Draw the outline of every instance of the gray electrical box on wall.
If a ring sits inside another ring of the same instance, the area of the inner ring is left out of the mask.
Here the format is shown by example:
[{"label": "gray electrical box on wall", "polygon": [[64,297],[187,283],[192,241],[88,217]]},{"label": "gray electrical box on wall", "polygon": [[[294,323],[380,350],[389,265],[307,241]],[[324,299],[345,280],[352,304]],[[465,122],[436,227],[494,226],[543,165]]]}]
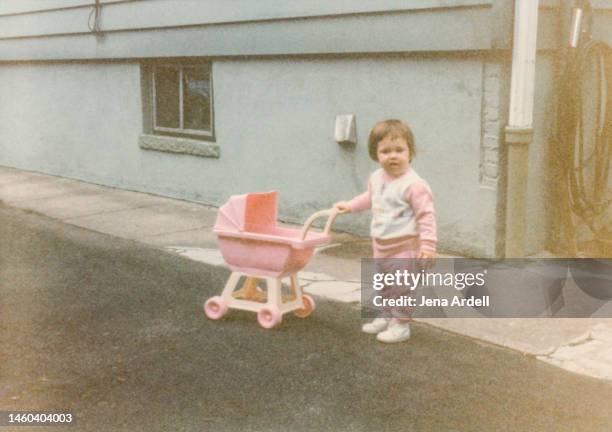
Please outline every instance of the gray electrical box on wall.
[{"label": "gray electrical box on wall", "polygon": [[337,143],[342,144],[356,144],[356,133],[355,114],[345,114],[343,115],[337,115],[335,120],[335,124],[334,139]]}]

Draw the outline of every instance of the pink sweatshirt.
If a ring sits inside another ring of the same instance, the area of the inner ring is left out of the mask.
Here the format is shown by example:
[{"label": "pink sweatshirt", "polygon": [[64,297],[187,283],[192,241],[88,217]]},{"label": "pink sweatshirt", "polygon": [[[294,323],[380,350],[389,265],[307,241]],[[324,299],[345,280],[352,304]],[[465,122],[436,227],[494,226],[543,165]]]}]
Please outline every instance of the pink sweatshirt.
[{"label": "pink sweatshirt", "polygon": [[[405,200],[412,207],[418,226],[420,250],[428,252],[435,253],[437,241],[435,212],[433,204],[433,198],[431,190],[425,181],[419,181],[407,188],[405,194]],[[352,199],[348,204],[351,212],[359,212],[371,208],[371,183],[369,180],[368,185],[368,190]],[[392,181],[394,178],[385,173],[382,178],[385,183]]]}]

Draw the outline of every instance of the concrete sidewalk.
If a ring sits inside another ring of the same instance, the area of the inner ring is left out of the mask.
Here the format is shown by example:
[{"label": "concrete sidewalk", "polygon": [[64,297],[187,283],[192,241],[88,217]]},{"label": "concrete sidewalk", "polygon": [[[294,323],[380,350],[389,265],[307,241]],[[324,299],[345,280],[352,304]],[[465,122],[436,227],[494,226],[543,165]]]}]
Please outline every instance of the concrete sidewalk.
[{"label": "concrete sidewalk", "polygon": [[[209,206],[135,192],[120,190],[42,174],[0,167],[0,200],[10,206],[38,213],[86,229],[155,246],[191,259],[215,265],[225,265],[217,247],[216,238],[211,231],[216,218],[217,209]],[[434,326],[533,355],[542,360],[570,371],[612,381],[612,319],[462,319],[447,319],[423,319],[419,320]],[[360,293],[360,257],[370,255],[370,240],[345,234],[335,234],[331,245],[318,251],[300,275],[306,292],[355,305],[355,316],[358,316]]]}]

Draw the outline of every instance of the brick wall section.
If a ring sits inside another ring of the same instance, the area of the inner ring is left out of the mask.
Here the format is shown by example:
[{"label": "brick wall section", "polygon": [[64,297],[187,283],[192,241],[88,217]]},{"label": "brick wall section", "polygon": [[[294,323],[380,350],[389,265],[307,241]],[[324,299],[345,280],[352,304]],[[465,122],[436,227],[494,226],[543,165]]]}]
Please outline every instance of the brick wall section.
[{"label": "brick wall section", "polygon": [[483,62],[483,75],[482,126],[482,130],[480,150],[480,184],[485,187],[496,188],[499,177],[499,146],[501,125],[500,124],[500,90],[501,68],[499,64],[491,62]]}]

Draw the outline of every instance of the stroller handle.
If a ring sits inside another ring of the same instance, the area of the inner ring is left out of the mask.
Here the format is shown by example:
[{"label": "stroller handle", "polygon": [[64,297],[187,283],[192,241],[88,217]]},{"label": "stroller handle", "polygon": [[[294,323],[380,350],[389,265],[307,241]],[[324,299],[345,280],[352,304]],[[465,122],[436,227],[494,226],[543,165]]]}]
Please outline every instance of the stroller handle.
[{"label": "stroller handle", "polygon": [[324,228],[323,232],[326,236],[330,234],[329,233],[332,224],[339,212],[336,208],[329,209],[323,210],[317,212],[313,214],[307,219],[302,228],[300,236],[300,240],[305,240],[308,232],[315,220],[321,217],[325,216],[329,216]]}]

